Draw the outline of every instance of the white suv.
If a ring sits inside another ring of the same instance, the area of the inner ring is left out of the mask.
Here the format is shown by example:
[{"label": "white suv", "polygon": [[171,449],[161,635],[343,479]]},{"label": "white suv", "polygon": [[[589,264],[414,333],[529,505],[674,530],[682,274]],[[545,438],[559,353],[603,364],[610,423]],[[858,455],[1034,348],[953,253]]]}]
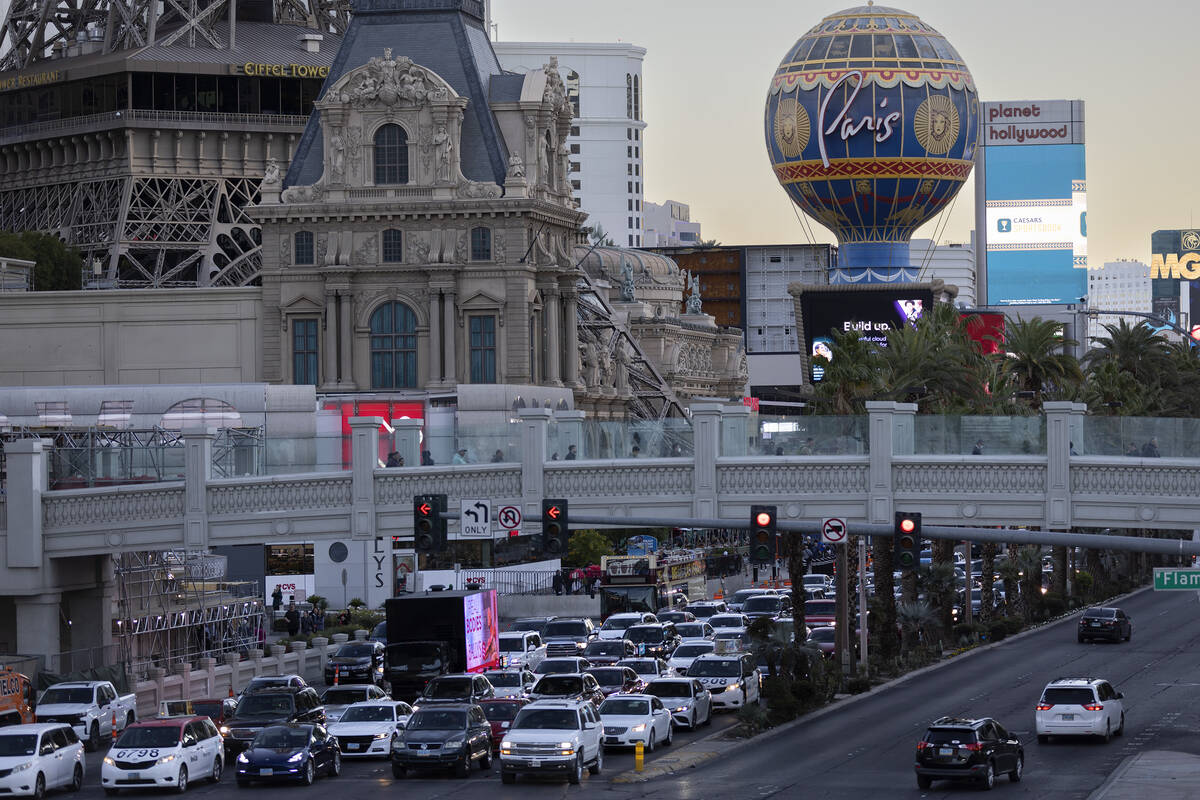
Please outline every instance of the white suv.
[{"label": "white suv", "polygon": [[1038,743],[1045,743],[1051,735],[1100,735],[1107,743],[1113,735],[1120,735],[1124,733],[1125,717],[1122,693],[1115,690],[1109,682],[1101,678],[1058,678],[1046,686],[1036,707],[1035,721]]},{"label": "white suv", "polygon": [[698,679],[711,694],[713,708],[739,708],[750,703],[759,701],[761,692],[761,676],[752,654],[715,655],[717,654],[700,655],[691,663],[686,677]]},{"label": "white suv", "polygon": [[602,731],[599,717],[591,701],[565,700],[542,700],[529,704],[520,710],[500,744],[501,777],[504,784],[514,784],[519,773],[561,772],[566,774],[571,785],[580,783],[584,766],[593,775],[599,775],[603,766]]},{"label": "white suv", "polygon": [[220,781],[224,760],[223,739],[209,717],[181,717],[135,723],[124,730],[103,760],[101,783],[106,794],[112,795],[123,789],[170,788],[179,792],[185,792],[191,780],[210,779],[215,783]]}]

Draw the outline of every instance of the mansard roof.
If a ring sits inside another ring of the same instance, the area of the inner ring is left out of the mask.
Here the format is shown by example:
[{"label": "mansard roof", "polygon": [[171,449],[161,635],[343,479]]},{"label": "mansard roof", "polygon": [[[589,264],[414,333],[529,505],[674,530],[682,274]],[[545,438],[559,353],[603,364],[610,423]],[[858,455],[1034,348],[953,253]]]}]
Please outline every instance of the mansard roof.
[{"label": "mansard roof", "polygon": [[[462,124],[461,171],[470,181],[504,183],[509,152],[489,104],[490,81],[504,74],[484,29],[482,1],[478,0],[355,0],[351,21],[322,91],[334,84],[340,78],[390,48],[394,56],[407,56],[415,63],[440,75],[459,95],[469,99]],[[283,187],[314,184],[322,176],[324,155],[319,113],[311,115],[285,179]]]}]

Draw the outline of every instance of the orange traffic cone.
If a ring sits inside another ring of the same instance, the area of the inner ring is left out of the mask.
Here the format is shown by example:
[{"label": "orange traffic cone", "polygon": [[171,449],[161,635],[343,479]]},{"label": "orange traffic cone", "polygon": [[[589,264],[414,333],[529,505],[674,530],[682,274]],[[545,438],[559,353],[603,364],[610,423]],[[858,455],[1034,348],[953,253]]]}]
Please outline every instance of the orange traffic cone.
[{"label": "orange traffic cone", "polygon": [[114,745],[117,739],[117,716],[114,708],[112,713],[111,726],[111,738]]}]

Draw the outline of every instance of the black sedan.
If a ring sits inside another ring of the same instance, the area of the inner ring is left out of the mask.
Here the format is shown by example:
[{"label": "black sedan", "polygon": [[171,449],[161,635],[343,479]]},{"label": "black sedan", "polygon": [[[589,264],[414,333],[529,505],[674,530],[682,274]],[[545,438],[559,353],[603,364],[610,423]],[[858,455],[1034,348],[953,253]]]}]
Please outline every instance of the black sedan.
[{"label": "black sedan", "polygon": [[477,763],[484,771],[491,767],[491,726],[482,708],[476,704],[433,705],[415,711],[408,721],[406,729],[393,744],[391,759],[394,779],[403,779],[411,769],[451,768],[459,778],[466,778],[473,763]]},{"label": "black sedan", "polygon": [[1084,611],[1078,621],[1077,639],[1081,643],[1098,638],[1110,639],[1115,642],[1131,640],[1132,630],[1132,621],[1121,608],[1109,607],[1093,607]]},{"label": "black sedan", "polygon": [[239,787],[244,787],[256,780],[295,780],[310,786],[319,772],[335,778],[341,771],[341,755],[337,740],[320,725],[269,726],[257,734],[249,748],[238,756],[236,764],[236,779]]},{"label": "black sedan", "polygon": [[332,685],[336,682],[354,684],[372,683],[378,685],[383,684],[386,652],[383,642],[351,642],[342,645],[328,661],[324,670],[324,680],[327,685]]}]

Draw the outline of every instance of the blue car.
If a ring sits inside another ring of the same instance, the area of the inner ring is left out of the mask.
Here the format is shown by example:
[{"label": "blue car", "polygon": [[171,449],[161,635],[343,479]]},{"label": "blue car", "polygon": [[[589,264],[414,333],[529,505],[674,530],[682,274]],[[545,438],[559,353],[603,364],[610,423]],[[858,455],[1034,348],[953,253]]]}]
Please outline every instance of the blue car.
[{"label": "blue car", "polygon": [[294,780],[310,786],[321,772],[333,778],[341,772],[341,755],[336,737],[329,735],[323,726],[312,724],[293,724],[267,727],[257,734],[247,749],[238,756],[236,763],[236,779],[239,787],[244,787],[256,780]]}]

